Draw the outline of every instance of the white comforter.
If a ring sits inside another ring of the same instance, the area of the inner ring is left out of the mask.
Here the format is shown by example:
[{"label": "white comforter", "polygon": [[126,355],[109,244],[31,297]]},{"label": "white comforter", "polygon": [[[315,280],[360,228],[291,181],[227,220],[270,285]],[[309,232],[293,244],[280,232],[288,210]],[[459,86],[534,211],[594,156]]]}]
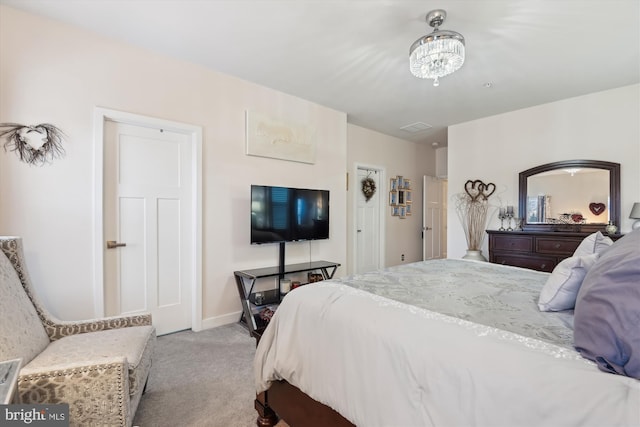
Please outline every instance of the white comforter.
[{"label": "white comforter", "polygon": [[492,426],[640,426],[640,380],[601,372],[591,363],[572,350],[510,332],[440,314],[356,289],[334,280],[296,289],[286,296],[264,334],[257,349],[254,366],[257,392],[265,391],[273,380],[285,379],[313,398],[333,408],[358,426]]}]

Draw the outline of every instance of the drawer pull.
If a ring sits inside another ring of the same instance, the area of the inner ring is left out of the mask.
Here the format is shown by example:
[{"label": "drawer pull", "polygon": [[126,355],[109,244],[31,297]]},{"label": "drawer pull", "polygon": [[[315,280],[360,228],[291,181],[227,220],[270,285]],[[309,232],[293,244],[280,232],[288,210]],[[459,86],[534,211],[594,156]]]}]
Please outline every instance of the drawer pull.
[{"label": "drawer pull", "polygon": [[561,244],[560,243],[556,243],[555,246],[556,250],[557,249],[561,247]]},{"label": "drawer pull", "polygon": [[547,264],[543,264],[539,267],[542,269],[545,269],[546,265]]}]

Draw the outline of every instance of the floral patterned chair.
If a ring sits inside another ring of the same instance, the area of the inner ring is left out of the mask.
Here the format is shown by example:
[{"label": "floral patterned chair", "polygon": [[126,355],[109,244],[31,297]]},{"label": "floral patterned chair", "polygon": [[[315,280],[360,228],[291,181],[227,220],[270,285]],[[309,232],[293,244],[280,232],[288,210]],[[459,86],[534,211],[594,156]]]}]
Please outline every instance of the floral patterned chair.
[{"label": "floral patterned chair", "polygon": [[61,321],[52,317],[37,299],[34,294],[24,260],[21,237],[0,237],[0,360],[22,358],[22,368],[20,372],[18,386],[19,402],[23,404],[69,403],[70,424],[76,426],[130,426],[148,378],[156,339],[155,331],[149,314],[121,317],[114,317],[82,321]]}]

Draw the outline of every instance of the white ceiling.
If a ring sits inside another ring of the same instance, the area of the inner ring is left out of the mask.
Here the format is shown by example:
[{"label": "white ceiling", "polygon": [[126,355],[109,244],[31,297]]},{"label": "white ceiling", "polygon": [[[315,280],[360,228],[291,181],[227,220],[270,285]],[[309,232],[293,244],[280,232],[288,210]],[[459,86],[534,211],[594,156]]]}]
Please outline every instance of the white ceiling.
[{"label": "white ceiling", "polygon": [[[411,141],[446,145],[446,126],[513,110],[640,82],[640,0],[464,0],[414,1],[390,0],[0,0],[3,4],[77,25],[119,40],[189,61],[348,113],[348,122]],[[448,16],[441,28],[459,32],[465,37],[467,57],[462,70],[442,79],[439,87],[411,75],[408,68],[408,49],[416,39],[432,31],[424,19],[428,10],[444,8]],[[412,135],[399,128],[421,121],[434,127]]]}]

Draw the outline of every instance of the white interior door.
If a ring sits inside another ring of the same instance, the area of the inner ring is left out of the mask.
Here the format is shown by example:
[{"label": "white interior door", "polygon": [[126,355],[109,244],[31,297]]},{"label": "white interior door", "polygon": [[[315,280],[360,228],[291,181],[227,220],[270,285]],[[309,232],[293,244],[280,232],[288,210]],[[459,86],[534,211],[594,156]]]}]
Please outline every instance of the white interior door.
[{"label": "white interior door", "polygon": [[159,129],[106,121],[104,143],[104,172],[103,212],[105,240],[114,242],[117,246],[109,249],[106,241],[104,248],[104,287],[105,311],[106,315],[129,314],[145,311],[150,311],[159,335],[191,328],[191,294],[192,272],[190,268],[194,255],[192,251],[192,204],[190,162],[193,155],[188,135]]},{"label": "white interior door", "polygon": [[423,183],[423,260],[437,259],[443,257],[444,251],[442,245],[444,228],[443,219],[444,215],[443,200],[443,185],[442,181],[434,177],[428,176],[423,176]]},{"label": "white interior door", "polygon": [[[356,264],[354,269],[354,273],[361,273],[376,270],[380,268],[380,247],[381,243],[380,228],[381,224],[380,211],[380,205],[381,201],[380,197],[381,189],[379,180],[380,174],[378,171],[358,168],[356,193],[357,191],[356,211]],[[362,180],[366,179],[368,176],[375,181],[377,190],[371,198],[367,201],[361,189]]]}]

